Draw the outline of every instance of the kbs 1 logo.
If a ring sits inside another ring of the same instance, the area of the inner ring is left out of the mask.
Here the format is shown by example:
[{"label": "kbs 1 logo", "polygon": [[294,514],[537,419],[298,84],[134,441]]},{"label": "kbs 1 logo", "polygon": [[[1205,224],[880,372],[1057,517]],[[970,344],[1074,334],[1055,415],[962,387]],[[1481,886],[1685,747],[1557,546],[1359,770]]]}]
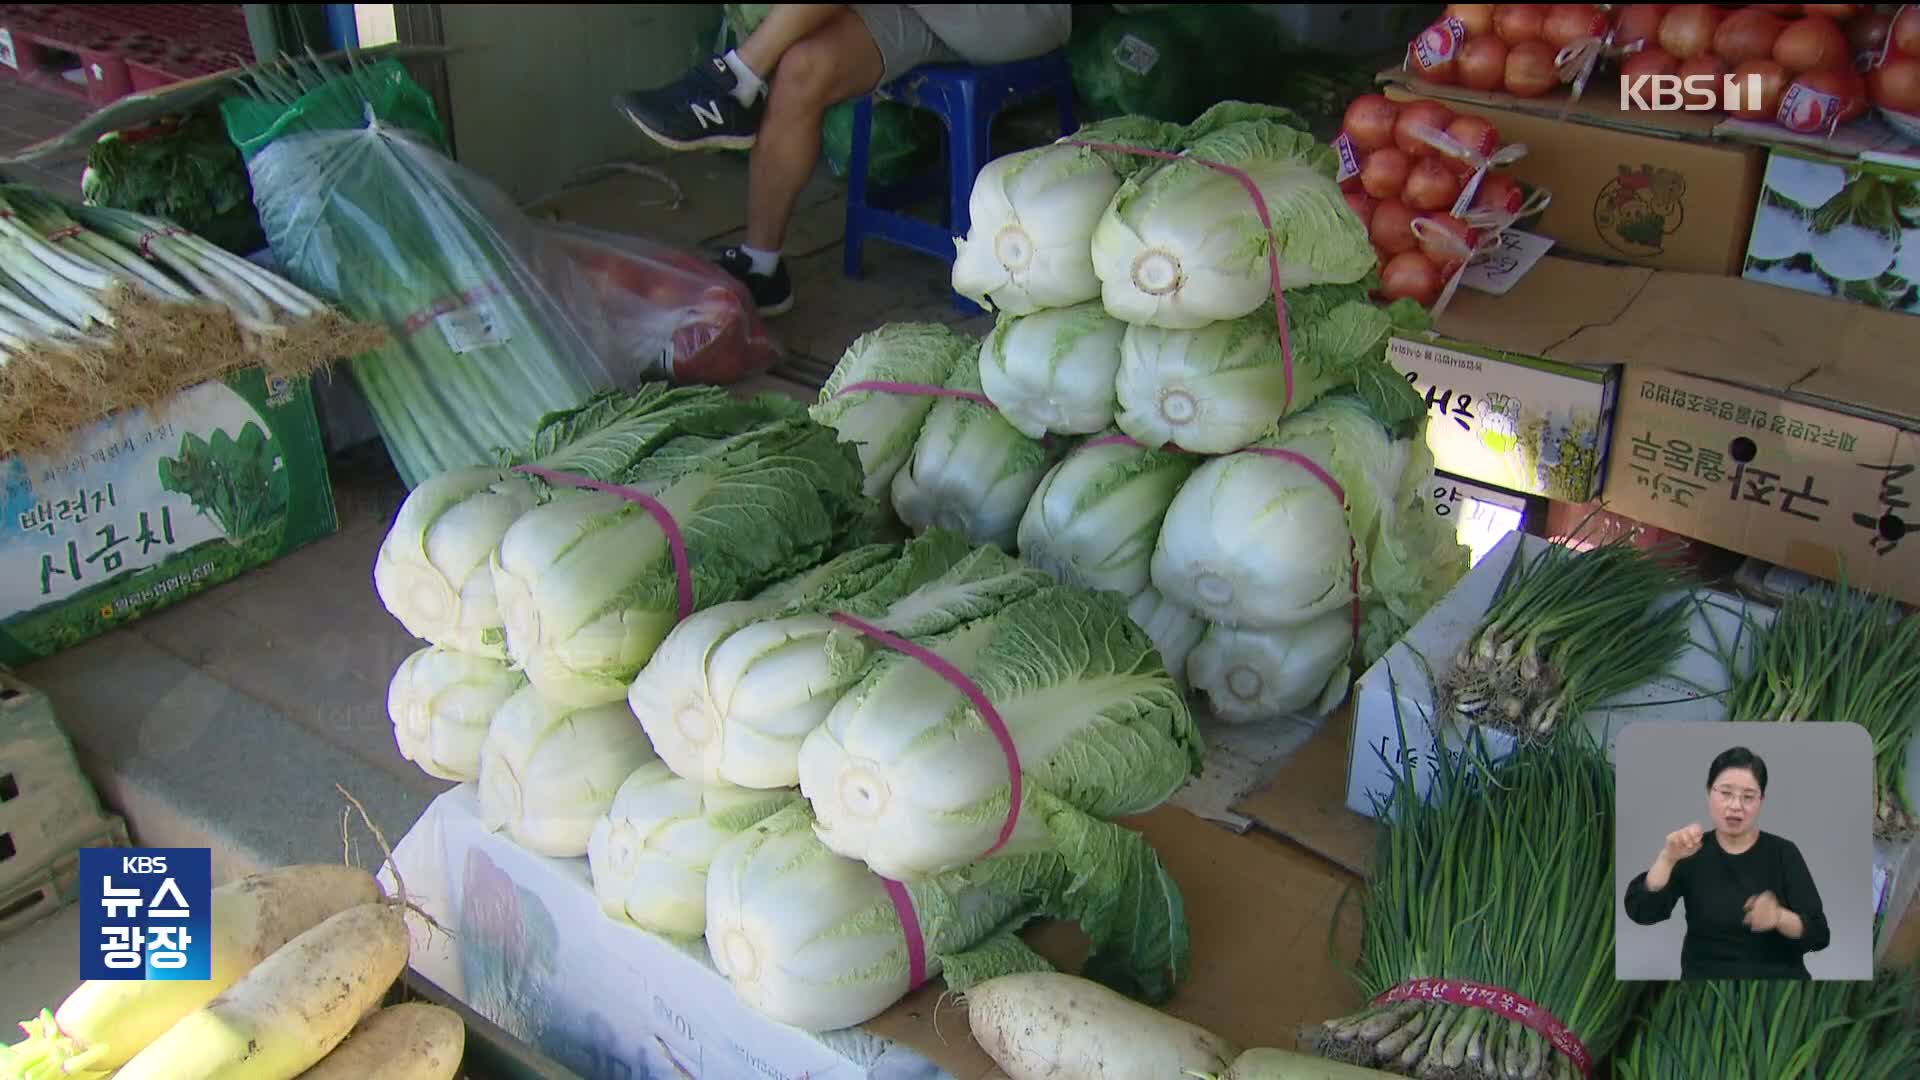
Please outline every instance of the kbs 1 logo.
[{"label": "kbs 1 logo", "polygon": [[1621,76],[1619,106],[1622,110],[1738,112],[1755,106],[1764,100],[1761,76],[1756,73],[1743,76],[1728,74],[1723,76],[1643,74],[1631,77]]},{"label": "kbs 1 logo", "polygon": [[210,979],[210,849],[85,848],[80,851],[81,905],[80,975],[83,980],[147,981],[193,981]]}]

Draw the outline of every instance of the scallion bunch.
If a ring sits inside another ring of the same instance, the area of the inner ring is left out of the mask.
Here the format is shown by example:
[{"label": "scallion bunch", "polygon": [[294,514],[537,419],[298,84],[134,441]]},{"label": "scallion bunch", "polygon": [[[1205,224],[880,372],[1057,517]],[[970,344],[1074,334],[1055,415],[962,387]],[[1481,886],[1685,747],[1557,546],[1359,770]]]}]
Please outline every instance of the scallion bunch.
[{"label": "scallion bunch", "polygon": [[1695,605],[1677,594],[1685,587],[1684,575],[1656,552],[1642,551],[1623,538],[1581,551],[1555,543],[1531,557],[1517,550],[1478,629],[1438,680],[1437,715],[1507,731],[1530,740],[1549,737],[1598,703],[1667,672],[1689,644],[1689,621]]},{"label": "scallion bunch", "polygon": [[1669,1080],[1673,1078],[1712,1077],[1716,1080],[1907,1080],[1920,1075],[1920,1027],[1913,972],[1886,973],[1873,982],[1766,980],[1677,982],[1652,995],[1614,1061],[1614,1080]]},{"label": "scallion bunch", "polygon": [[[1605,753],[1583,732],[1545,744],[1526,747],[1493,765],[1476,735],[1459,761],[1439,754],[1431,796],[1423,802],[1407,772],[1380,809],[1385,828],[1363,906],[1365,919],[1357,980],[1369,1000],[1423,977],[1466,980],[1529,999],[1568,1027],[1599,1062],[1624,1032],[1638,987],[1614,979],[1614,781]],[[1313,1034],[1316,1052],[1328,1058],[1416,1077],[1444,1076],[1454,1080],[1571,1080],[1579,1074],[1572,1061],[1529,1028],[1478,1007],[1425,1001],[1377,1005],[1323,1025]]]},{"label": "scallion bunch", "polygon": [[1786,599],[1769,625],[1755,630],[1753,644],[1745,662],[1733,665],[1728,719],[1744,721],[1837,721],[1859,723],[1873,738],[1875,760],[1876,836],[1891,843],[1913,838],[1920,824],[1905,784],[1909,750],[1920,722],[1920,620],[1905,616],[1899,604],[1887,598],[1867,596],[1842,584],[1831,591],[1811,588]]}]

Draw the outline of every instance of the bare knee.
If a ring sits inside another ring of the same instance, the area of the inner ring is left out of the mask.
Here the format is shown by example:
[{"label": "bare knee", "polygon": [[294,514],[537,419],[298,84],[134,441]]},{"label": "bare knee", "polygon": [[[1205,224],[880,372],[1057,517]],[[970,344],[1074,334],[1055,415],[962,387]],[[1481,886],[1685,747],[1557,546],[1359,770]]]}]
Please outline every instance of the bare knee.
[{"label": "bare knee", "polygon": [[796,43],[781,56],[771,87],[772,101],[780,105],[823,111],[838,101],[840,85],[845,81],[845,58],[839,55],[836,43],[822,35],[815,35]]}]

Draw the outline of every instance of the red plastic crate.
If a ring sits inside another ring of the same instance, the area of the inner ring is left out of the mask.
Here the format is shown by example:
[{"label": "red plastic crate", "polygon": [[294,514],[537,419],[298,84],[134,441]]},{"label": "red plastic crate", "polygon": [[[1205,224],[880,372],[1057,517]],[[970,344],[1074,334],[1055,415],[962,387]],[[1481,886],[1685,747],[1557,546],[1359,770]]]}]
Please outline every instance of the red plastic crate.
[{"label": "red plastic crate", "polygon": [[250,64],[253,56],[241,5],[0,5],[0,26],[12,37],[12,65],[0,55],[0,74],[10,73],[32,85],[83,98],[98,106],[135,92]]}]

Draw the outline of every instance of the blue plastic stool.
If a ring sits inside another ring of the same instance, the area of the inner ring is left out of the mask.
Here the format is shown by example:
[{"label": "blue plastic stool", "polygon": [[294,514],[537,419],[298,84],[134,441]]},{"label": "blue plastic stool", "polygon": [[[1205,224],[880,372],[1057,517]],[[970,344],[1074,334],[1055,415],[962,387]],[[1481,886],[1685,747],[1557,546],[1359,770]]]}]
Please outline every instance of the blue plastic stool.
[{"label": "blue plastic stool", "polygon": [[[884,240],[940,258],[950,266],[955,258],[954,235],[964,236],[970,225],[969,202],[974,180],[991,156],[990,130],[997,115],[1010,107],[1051,96],[1057,101],[1062,136],[1076,129],[1072,82],[1064,49],[1035,58],[992,67],[957,64],[925,65],[856,101],[849,158],[844,269],[847,278],[861,278],[863,245],[868,238]],[[893,101],[935,113],[945,125],[947,152],[946,200],[939,225],[903,213],[898,209],[935,193],[939,178],[936,172],[882,191],[869,189],[868,175],[874,99]],[[972,315],[982,310],[971,301],[955,293],[955,308]]]}]

